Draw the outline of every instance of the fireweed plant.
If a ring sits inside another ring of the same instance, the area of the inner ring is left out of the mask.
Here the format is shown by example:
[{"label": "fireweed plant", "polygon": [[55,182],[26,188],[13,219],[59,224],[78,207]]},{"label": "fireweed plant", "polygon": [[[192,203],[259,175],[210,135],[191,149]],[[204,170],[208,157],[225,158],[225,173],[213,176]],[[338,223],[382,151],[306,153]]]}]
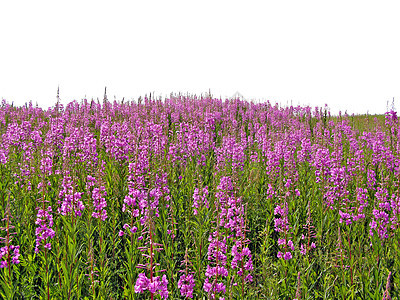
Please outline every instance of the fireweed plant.
[{"label": "fireweed plant", "polygon": [[5,210],[5,217],[1,221],[5,223],[5,226],[0,228],[4,233],[4,237],[1,237],[1,241],[3,245],[0,249],[0,267],[3,271],[1,275],[2,281],[2,285],[6,296],[12,298],[14,295],[14,287],[12,266],[20,263],[19,259],[20,255],[19,250],[21,246],[12,244],[13,236],[17,233],[12,229],[16,228],[10,223],[12,218],[10,207],[10,203],[8,200],[7,206]]},{"label": "fireweed plant", "polygon": [[341,114],[332,117],[328,108],[285,107],[236,99],[224,100],[206,96],[172,95],[168,99],[140,98],[136,101],[73,101],[64,106],[58,102],[47,110],[28,104],[19,108],[3,100],[0,105],[0,299],[399,299],[400,279],[400,123],[395,110],[379,116]]}]

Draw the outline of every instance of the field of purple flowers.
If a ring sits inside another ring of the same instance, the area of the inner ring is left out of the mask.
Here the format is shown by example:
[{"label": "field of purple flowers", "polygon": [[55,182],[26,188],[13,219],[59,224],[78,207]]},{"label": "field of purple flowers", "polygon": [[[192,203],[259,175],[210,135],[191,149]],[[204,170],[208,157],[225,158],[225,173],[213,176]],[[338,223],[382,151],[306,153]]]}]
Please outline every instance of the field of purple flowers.
[{"label": "field of purple flowers", "polygon": [[166,100],[146,99],[137,102],[75,101],[64,107],[58,104],[46,110],[30,105],[15,107],[3,100],[0,111],[0,299],[349,299],[400,299],[400,123],[394,110],[376,119],[366,116],[330,115],[327,108],[291,107],[282,108],[277,105],[191,96],[172,96]]}]

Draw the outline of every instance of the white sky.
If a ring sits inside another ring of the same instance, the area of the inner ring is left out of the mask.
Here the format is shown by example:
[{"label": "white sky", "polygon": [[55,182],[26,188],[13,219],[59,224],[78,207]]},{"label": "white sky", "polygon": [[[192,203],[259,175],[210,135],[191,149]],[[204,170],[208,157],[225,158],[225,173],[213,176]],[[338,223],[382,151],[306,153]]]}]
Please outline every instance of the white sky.
[{"label": "white sky", "polygon": [[157,1],[144,0],[138,1],[48,1],[0,1],[0,97],[19,106],[30,100],[45,108],[54,105],[59,84],[62,103],[85,98],[103,98],[105,85],[109,100],[135,99],[151,92],[164,97],[172,92],[206,93],[210,88],[213,96],[230,97],[237,91],[248,99],[269,100],[273,103],[323,105],[327,103],[333,113],[346,110],[350,113],[383,113],[394,96],[396,108],[400,110],[400,1],[394,1],[232,1],[175,1],[171,0]]}]

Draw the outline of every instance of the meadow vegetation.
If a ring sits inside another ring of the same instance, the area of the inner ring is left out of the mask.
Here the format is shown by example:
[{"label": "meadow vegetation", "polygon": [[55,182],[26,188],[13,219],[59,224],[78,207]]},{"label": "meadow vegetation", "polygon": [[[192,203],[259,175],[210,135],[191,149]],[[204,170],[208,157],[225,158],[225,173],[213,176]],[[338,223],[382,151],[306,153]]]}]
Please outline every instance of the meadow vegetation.
[{"label": "meadow vegetation", "polygon": [[15,107],[3,100],[0,109],[0,299],[327,299],[400,299],[400,123],[394,110],[380,116],[331,116],[328,108],[289,107],[238,100],[225,100],[192,96],[172,96],[164,100],[146,98],[137,102],[75,101],[65,106],[58,103],[46,110],[30,105]]}]

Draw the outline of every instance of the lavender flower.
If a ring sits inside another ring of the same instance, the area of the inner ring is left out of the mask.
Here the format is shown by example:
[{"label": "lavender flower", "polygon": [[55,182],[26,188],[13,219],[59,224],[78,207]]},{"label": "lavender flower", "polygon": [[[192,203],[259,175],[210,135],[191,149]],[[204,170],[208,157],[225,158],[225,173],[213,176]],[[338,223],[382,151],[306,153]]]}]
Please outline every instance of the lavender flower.
[{"label": "lavender flower", "polygon": [[104,207],[107,207],[107,203],[105,199],[105,197],[107,194],[104,186],[99,187],[101,188],[94,188],[92,192],[93,204],[94,211],[91,215],[95,218],[100,218],[104,222],[107,217],[107,212]]},{"label": "lavender flower", "polygon": [[[252,256],[251,252],[249,248],[244,246],[242,241],[239,240],[233,245],[231,253],[233,257],[231,264],[232,269],[234,269],[238,268],[237,274],[238,276],[242,276],[243,275],[245,271],[253,271],[253,267]],[[246,276],[246,281],[252,282],[253,279],[250,273]]]},{"label": "lavender flower", "polygon": [[161,280],[159,276],[155,277],[153,277],[151,281],[145,274],[146,273],[140,273],[135,285],[135,293],[142,293],[147,290],[148,290],[153,294],[157,294],[157,293],[164,299],[168,299],[168,297],[169,293],[167,288],[168,284],[168,279],[167,281],[166,275],[163,275]]},{"label": "lavender flower", "polygon": [[180,289],[181,295],[187,298],[193,298],[193,290],[195,286],[195,283],[193,274],[190,274],[186,275],[184,274],[180,276],[178,283],[178,288]]},{"label": "lavender flower", "polygon": [[208,194],[209,194],[208,190],[208,186],[204,187],[202,190],[201,196],[199,193],[200,192],[198,188],[195,188],[193,195],[193,203],[194,211],[193,209],[194,215],[197,215],[198,211],[196,210],[198,209],[203,205],[209,208],[209,204],[207,198]]},{"label": "lavender flower", "polygon": [[35,224],[39,226],[35,230],[36,240],[35,253],[38,253],[41,245],[45,248],[49,250],[51,250],[51,243],[47,242],[49,238],[54,238],[55,234],[55,231],[51,228],[53,225],[52,209],[50,205],[46,210],[40,209],[38,209],[37,218]]},{"label": "lavender flower", "polygon": [[0,268],[7,268],[8,266],[8,255],[12,256],[11,257],[11,263],[14,264],[19,264],[20,262],[19,260],[20,254],[19,252],[20,246],[17,246],[11,245],[9,247],[5,246],[0,248]]},{"label": "lavender flower", "polygon": [[9,262],[12,264],[18,264],[20,263],[19,259],[20,255],[20,246],[11,244],[12,242],[12,236],[17,233],[11,231],[15,228],[11,223],[11,218],[12,218],[10,209],[10,205],[11,204],[7,203],[6,212],[6,216],[1,220],[6,222],[6,227],[2,227],[0,228],[6,232],[6,237],[0,237],[0,242],[6,243],[4,244],[6,245],[0,248],[0,268],[5,268],[10,267]]},{"label": "lavender flower", "polygon": [[63,215],[67,215],[73,211],[74,215],[81,216],[83,211],[85,207],[80,199],[82,198],[83,192],[75,192],[75,188],[73,180],[70,176],[64,176],[62,185],[59,197],[63,200],[58,202],[61,204],[57,211]]}]

